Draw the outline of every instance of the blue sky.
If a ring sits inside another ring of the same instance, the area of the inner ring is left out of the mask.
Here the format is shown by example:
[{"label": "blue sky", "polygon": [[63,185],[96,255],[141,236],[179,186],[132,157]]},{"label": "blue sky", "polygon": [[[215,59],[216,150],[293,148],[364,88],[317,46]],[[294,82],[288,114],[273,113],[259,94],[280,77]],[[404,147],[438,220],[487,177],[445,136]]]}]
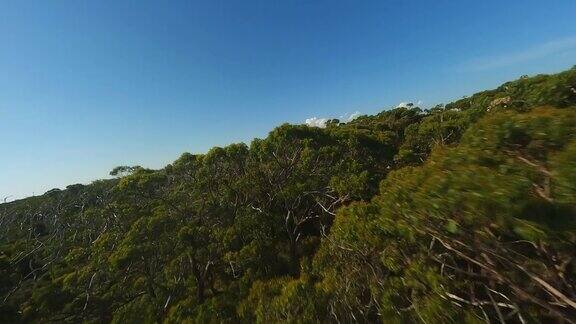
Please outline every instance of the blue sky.
[{"label": "blue sky", "polygon": [[526,74],[558,72],[576,64],[576,0],[476,1],[247,1],[44,1],[2,0],[0,4],[0,136],[2,143],[0,162],[0,198],[12,195],[11,199],[42,193],[48,189],[104,178],[115,165],[134,164],[157,168],[171,162],[184,152],[205,152],[208,148],[265,136],[272,128],[284,122],[299,123],[310,117],[336,117],[357,111],[370,115],[403,101],[422,101],[424,106],[448,101]]}]

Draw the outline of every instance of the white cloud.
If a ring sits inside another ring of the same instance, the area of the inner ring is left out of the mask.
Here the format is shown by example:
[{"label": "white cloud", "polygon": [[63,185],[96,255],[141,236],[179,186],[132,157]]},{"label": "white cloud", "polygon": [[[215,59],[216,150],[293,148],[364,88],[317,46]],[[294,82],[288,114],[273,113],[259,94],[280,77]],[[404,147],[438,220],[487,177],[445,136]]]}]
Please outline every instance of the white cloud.
[{"label": "white cloud", "polygon": [[[327,122],[333,119],[331,118],[325,118],[311,117],[313,118],[308,118],[305,120],[305,124],[311,127],[317,127],[324,128],[327,126]],[[358,111],[356,111],[352,113],[347,113],[339,117],[340,122],[349,122],[361,116],[361,113]]]},{"label": "white cloud", "polygon": [[328,120],[328,118],[321,118],[313,117],[305,120],[305,124],[311,127],[316,127],[325,128]]},{"label": "white cloud", "polygon": [[466,71],[480,71],[500,68],[525,62],[548,57],[552,55],[563,53],[570,50],[576,49],[576,36],[554,40],[519,51],[488,57],[484,57],[471,60],[461,65],[459,69]]},{"label": "white cloud", "polygon": [[362,114],[358,111],[353,112],[355,113],[350,114],[346,120],[347,122],[348,120],[348,122],[353,120],[359,117]]},{"label": "white cloud", "polygon": [[347,113],[339,117],[342,122],[349,122],[361,116],[361,113],[358,111],[356,111],[352,113]]},{"label": "white cloud", "polygon": [[413,106],[413,103],[411,102],[401,102],[395,107],[398,108],[405,108]]},{"label": "white cloud", "polygon": [[419,99],[416,103],[412,102],[401,102],[395,107],[398,108],[410,108],[419,107],[421,106],[423,102],[420,100]]}]

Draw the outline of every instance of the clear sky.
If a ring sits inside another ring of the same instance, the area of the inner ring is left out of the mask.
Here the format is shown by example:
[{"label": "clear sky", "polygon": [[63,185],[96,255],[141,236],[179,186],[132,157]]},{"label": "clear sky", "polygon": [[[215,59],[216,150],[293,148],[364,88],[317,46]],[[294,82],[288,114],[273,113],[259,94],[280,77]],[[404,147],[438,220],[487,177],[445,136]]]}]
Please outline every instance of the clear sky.
[{"label": "clear sky", "polygon": [[205,152],[208,148],[265,136],[272,128],[284,122],[299,123],[310,117],[337,117],[350,112],[375,113],[403,101],[421,101],[428,106],[495,86],[524,74],[558,72],[576,64],[576,0],[473,1],[469,0],[401,1],[298,1],[294,0],[182,1],[91,1],[1,0],[0,10],[0,198],[11,195],[12,199],[44,192],[49,189],[106,177],[113,166],[137,164],[158,169],[185,152]]}]

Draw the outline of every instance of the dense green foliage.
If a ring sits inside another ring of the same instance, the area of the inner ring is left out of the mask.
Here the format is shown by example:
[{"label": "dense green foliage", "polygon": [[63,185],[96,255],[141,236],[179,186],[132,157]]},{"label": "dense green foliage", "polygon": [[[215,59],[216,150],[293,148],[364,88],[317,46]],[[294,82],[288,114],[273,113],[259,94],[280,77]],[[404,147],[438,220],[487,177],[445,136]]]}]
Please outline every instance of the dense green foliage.
[{"label": "dense green foliage", "polygon": [[117,178],[52,190],[46,194],[0,205],[0,322],[165,322],[169,323],[192,322],[424,322],[576,322],[576,68],[559,74],[526,77],[434,109],[397,108],[344,123],[334,120],[324,128],[285,124],[273,130],[267,138],[210,150],[207,154],[185,154],[161,170],[122,166],[110,172]]}]

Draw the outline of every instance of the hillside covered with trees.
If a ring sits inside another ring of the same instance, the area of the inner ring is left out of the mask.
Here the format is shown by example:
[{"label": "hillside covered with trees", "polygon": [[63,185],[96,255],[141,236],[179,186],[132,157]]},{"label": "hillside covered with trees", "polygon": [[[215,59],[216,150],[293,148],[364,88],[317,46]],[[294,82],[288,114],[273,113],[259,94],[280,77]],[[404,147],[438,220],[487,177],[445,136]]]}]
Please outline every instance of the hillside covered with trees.
[{"label": "hillside covered with trees", "polygon": [[119,167],[110,172],[115,178],[49,191],[43,195],[0,204],[0,322],[172,323],[379,322],[418,323],[552,322],[576,323],[576,67],[558,74],[525,77],[426,111],[414,106],[386,110],[345,123],[331,119],[325,128],[284,124],[272,130],[266,138],[212,149],[205,154],[185,154],[159,171],[138,167]]}]

